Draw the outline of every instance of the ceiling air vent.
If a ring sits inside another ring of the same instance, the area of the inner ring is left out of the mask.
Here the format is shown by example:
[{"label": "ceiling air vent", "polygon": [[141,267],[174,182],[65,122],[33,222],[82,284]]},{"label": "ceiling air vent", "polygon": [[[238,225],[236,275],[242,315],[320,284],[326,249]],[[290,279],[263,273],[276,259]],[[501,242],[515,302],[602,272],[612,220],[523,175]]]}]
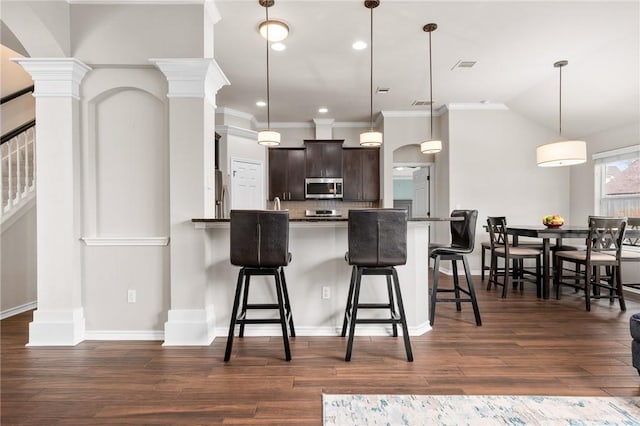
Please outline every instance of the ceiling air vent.
[{"label": "ceiling air vent", "polygon": [[376,91],[377,94],[386,94],[390,92],[390,88],[378,87]]},{"label": "ceiling air vent", "polygon": [[459,60],[452,68],[452,70],[458,68],[466,69],[471,68],[478,62],[476,61],[467,61]]},{"label": "ceiling air vent", "polygon": [[410,104],[413,106],[428,106],[430,105],[430,101],[428,100],[415,100]]}]

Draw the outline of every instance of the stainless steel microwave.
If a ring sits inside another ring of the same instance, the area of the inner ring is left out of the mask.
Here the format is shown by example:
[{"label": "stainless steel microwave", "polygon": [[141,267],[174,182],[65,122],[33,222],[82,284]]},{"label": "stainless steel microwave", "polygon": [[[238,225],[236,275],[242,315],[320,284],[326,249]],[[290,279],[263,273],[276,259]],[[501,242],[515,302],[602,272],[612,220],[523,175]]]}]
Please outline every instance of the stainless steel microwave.
[{"label": "stainless steel microwave", "polygon": [[343,198],[343,178],[305,178],[305,199],[339,199]]}]

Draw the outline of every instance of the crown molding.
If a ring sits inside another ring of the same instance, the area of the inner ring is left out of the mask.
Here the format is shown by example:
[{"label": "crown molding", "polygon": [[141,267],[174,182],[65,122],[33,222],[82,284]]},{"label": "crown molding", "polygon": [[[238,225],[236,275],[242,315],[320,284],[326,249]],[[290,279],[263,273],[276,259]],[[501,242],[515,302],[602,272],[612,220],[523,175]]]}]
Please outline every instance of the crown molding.
[{"label": "crown molding", "polygon": [[203,4],[211,2],[211,0],[67,0],[67,4],[102,5],[174,5],[197,4]]},{"label": "crown molding", "polygon": [[221,134],[226,135],[241,137],[254,140],[258,140],[257,139],[258,132],[251,130],[235,126],[223,125],[219,125],[215,128],[217,133]]}]

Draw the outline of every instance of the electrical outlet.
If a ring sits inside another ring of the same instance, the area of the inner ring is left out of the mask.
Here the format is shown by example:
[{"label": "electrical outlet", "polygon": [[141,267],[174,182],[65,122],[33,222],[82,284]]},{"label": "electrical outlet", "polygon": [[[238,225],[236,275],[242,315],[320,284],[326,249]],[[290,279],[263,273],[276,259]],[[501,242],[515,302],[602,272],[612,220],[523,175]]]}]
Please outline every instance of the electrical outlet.
[{"label": "electrical outlet", "polygon": [[127,302],[130,303],[136,303],[136,290],[130,289],[127,292]]},{"label": "electrical outlet", "polygon": [[330,297],[330,287],[328,286],[324,286],[322,289],[322,299],[329,299]]}]

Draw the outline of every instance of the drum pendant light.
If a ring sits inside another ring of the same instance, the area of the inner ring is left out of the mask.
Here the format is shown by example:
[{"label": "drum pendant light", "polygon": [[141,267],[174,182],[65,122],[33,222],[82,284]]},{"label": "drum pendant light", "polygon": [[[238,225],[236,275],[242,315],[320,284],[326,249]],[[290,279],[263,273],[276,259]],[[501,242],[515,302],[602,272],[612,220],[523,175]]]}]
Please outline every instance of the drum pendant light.
[{"label": "drum pendant light", "polygon": [[383,139],[382,133],[375,131],[373,125],[373,9],[379,6],[379,0],[368,0],[364,2],[364,6],[369,9],[371,13],[370,22],[370,130],[360,134],[360,146],[366,146],[373,147],[382,145]]},{"label": "drum pendant light", "polygon": [[437,24],[433,23],[424,25],[423,30],[429,34],[429,81],[430,103],[430,137],[428,140],[421,142],[420,149],[423,154],[434,154],[440,152],[442,149],[442,142],[438,139],[434,139],[433,134],[433,99],[432,76],[432,62],[431,39],[431,33],[437,29]]},{"label": "drum pendant light", "polygon": [[[545,144],[537,147],[536,151],[537,163],[538,167],[553,167],[574,165],[586,162],[586,142],[578,140],[559,140],[561,141]],[[559,136],[562,137],[562,68],[569,63],[565,60],[554,62],[554,67],[559,68]]]},{"label": "drum pendant light", "polygon": [[[266,79],[267,101],[267,128],[258,132],[258,144],[266,146],[278,146],[280,143],[280,134],[276,131],[270,129],[270,86],[269,63],[269,46],[270,38],[269,36],[270,26],[266,26]],[[269,22],[269,7],[273,6],[275,2],[274,0],[259,0],[259,4],[265,8],[266,22]]]}]

